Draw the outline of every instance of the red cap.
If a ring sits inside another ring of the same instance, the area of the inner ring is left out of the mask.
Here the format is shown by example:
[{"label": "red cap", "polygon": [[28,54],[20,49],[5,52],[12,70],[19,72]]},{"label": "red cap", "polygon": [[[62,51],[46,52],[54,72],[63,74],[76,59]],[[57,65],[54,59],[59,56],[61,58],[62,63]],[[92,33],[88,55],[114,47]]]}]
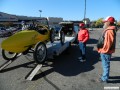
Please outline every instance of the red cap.
[{"label": "red cap", "polygon": [[84,27],[86,25],[84,23],[80,23],[79,25],[80,27]]},{"label": "red cap", "polygon": [[106,19],[102,22],[107,22],[108,21],[112,23],[116,22],[115,21],[114,17],[110,16],[106,17]]}]

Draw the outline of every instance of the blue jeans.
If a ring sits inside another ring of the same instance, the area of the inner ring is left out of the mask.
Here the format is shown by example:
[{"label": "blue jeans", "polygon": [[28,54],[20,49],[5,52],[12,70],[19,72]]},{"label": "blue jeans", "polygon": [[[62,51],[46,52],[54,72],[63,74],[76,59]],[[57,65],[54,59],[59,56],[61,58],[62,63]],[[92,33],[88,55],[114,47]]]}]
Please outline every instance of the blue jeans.
[{"label": "blue jeans", "polygon": [[80,42],[79,40],[79,46],[81,54],[83,60],[86,59],[86,43]]},{"label": "blue jeans", "polygon": [[103,81],[107,81],[109,77],[110,68],[110,64],[111,54],[101,54],[103,53],[100,54],[102,62],[103,73],[101,77],[101,78]]}]

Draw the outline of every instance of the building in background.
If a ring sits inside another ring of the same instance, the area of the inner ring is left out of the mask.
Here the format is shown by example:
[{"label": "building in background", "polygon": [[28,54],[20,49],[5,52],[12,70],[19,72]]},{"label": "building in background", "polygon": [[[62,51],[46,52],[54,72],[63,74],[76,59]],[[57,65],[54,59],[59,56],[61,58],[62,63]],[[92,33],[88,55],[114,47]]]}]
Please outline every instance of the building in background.
[{"label": "building in background", "polygon": [[[34,17],[22,16],[9,14],[1,12],[0,13],[0,24],[11,23],[15,24],[16,25],[20,25],[22,21],[24,21],[29,24],[29,22],[30,24],[32,20],[38,20],[43,17]],[[48,21],[49,24],[53,26],[59,26],[59,22],[63,21],[63,18],[59,17],[47,17]]]},{"label": "building in background", "polygon": [[15,15],[11,15],[6,13],[0,12],[0,24],[4,22],[9,22],[7,21],[11,22],[15,22],[19,20],[18,19]]},{"label": "building in background", "polygon": [[84,24],[85,22],[86,27],[90,27],[90,19],[88,18],[84,18],[86,19],[83,19]]},{"label": "building in background", "polygon": [[47,20],[48,18],[49,25],[55,27],[59,27],[60,26],[59,23],[63,21],[63,18],[59,17],[48,17]]}]

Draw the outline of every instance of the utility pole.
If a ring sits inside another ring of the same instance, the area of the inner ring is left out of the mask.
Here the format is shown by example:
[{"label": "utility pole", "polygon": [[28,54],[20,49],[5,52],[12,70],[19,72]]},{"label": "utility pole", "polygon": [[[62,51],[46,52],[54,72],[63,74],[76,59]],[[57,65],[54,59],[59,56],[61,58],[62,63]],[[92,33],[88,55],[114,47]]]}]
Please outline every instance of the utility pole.
[{"label": "utility pole", "polygon": [[86,0],[85,0],[85,4],[84,13],[84,21],[85,23],[86,13]]}]

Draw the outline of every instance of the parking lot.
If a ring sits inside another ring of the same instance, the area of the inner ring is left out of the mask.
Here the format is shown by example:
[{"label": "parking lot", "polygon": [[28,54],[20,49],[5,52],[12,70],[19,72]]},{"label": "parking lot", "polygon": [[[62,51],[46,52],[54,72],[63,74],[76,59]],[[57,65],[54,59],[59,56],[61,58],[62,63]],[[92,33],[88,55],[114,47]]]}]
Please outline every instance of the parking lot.
[{"label": "parking lot", "polygon": [[[95,29],[92,31],[90,31],[90,40],[88,41],[87,48],[87,61],[83,63],[79,62],[77,59],[80,55],[79,49],[78,46],[73,44],[71,48],[67,51],[62,53],[61,55],[52,59],[47,60],[47,61],[40,70],[35,77],[34,77],[32,81],[29,81],[25,79],[28,74],[34,67],[34,62],[31,55],[23,55],[19,57],[15,61],[2,71],[0,73],[0,90],[104,90],[104,87],[111,86],[115,86],[120,87],[120,42],[120,31],[117,32],[117,36],[116,51],[113,55],[112,57],[111,64],[110,78],[108,84],[105,84],[96,82],[96,79],[99,78],[99,74],[101,74],[102,73],[101,62],[99,59],[99,54],[95,50],[94,48],[101,33],[102,32],[101,29]],[[0,65],[2,65],[5,61],[2,57],[1,53],[1,49],[0,52]],[[3,39],[5,38],[0,38],[0,43]]]}]

